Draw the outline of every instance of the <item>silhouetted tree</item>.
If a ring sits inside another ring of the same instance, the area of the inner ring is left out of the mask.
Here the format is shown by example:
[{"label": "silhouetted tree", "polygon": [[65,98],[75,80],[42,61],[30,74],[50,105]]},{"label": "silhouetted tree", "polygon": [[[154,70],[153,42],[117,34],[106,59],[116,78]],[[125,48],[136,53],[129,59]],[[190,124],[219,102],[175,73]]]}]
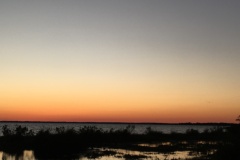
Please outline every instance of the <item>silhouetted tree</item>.
[{"label": "silhouetted tree", "polygon": [[64,134],[66,131],[64,127],[56,127],[56,129],[55,129],[57,134]]},{"label": "silhouetted tree", "polygon": [[20,125],[16,127],[15,132],[16,136],[26,136],[28,132],[28,128],[27,127],[23,127]]},{"label": "silhouetted tree", "polygon": [[127,133],[132,134],[135,129],[135,126],[133,125],[128,125],[125,130]]},{"label": "silhouetted tree", "polygon": [[5,126],[2,126],[2,132],[4,136],[9,136],[13,134],[12,130],[9,129],[7,125],[3,125]]},{"label": "silhouetted tree", "polygon": [[240,125],[240,114],[236,120]]}]

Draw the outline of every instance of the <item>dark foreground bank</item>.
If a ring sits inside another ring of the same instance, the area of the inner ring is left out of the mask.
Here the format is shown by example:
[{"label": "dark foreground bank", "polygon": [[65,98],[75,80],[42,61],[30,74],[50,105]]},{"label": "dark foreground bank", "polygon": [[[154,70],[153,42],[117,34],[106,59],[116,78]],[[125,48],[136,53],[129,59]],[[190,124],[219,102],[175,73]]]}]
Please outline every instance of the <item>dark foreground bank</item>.
[{"label": "dark foreground bank", "polygon": [[[186,131],[186,133],[177,133],[173,132],[169,134],[164,133],[152,130],[151,128],[146,128],[146,131],[142,134],[138,134],[134,133],[134,126],[130,125],[125,128],[125,129],[104,131],[102,128],[85,126],[76,131],[74,128],[66,129],[62,127],[58,127],[53,132],[49,129],[41,130],[36,133],[26,127],[18,126],[14,130],[9,129],[6,124],[2,129],[3,136],[0,139],[0,150],[10,154],[19,155],[25,150],[33,150],[35,154],[36,159],[77,159],[82,156],[90,158],[98,158],[105,155],[113,155],[117,156],[117,150],[122,149],[132,151],[137,151],[140,153],[161,153],[165,155],[176,152],[176,151],[181,152],[188,151],[188,154],[192,154],[191,159],[198,159],[229,160],[240,159],[240,129],[239,125],[232,125],[226,128],[218,128],[207,130],[201,133],[196,130],[191,129]],[[133,155],[129,154],[124,154],[123,159],[143,159],[147,158],[146,154]]]}]

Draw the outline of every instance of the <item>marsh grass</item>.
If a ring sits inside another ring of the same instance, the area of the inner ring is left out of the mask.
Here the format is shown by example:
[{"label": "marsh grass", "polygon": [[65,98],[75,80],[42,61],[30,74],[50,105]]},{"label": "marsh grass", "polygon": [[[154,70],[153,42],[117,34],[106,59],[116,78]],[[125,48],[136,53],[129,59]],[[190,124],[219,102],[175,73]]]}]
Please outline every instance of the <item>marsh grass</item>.
[{"label": "marsh grass", "polygon": [[[150,152],[163,153],[167,155],[176,151],[189,151],[197,157],[201,155],[203,160],[204,158],[221,160],[222,159],[240,159],[240,129],[239,125],[233,125],[227,128],[216,128],[202,132],[201,133],[196,130],[191,129],[186,131],[186,133],[181,133],[173,132],[169,134],[156,131],[150,128],[146,128],[146,131],[142,134],[136,134],[134,131],[134,126],[130,125],[123,129],[116,130],[112,129],[105,131],[103,129],[92,126],[85,126],[77,130],[70,128],[58,127],[53,130],[47,129],[43,129],[35,133],[26,127],[18,126],[12,130],[6,125],[1,128],[3,135],[0,139],[0,150],[10,153],[18,153],[26,149],[33,150],[38,158],[59,158],[71,155],[76,158],[81,153],[87,154],[90,148],[111,148],[133,150],[133,151]],[[99,152],[95,154],[91,153],[92,156],[113,155],[115,154],[112,152]],[[137,158],[136,157],[129,155],[125,155],[125,159]],[[138,145],[140,144],[150,144],[148,145]],[[44,157],[45,154],[49,157]],[[155,147],[151,146],[153,143]]]}]

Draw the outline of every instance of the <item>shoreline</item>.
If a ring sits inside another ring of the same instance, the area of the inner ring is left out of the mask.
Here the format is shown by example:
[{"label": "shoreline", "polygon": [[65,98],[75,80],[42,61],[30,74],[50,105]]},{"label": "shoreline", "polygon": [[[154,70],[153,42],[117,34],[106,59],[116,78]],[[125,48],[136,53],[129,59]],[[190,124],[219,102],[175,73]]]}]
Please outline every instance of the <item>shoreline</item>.
[{"label": "shoreline", "polygon": [[[3,136],[0,136],[0,151],[14,155],[21,153],[25,150],[30,150],[34,152],[37,159],[59,159],[63,158],[72,159],[77,159],[79,155],[87,157],[87,154],[91,160],[95,155],[96,157],[110,155],[118,156],[117,150],[126,150],[126,154],[121,155],[127,159],[135,159],[146,158],[151,155],[142,155],[145,153],[152,153],[152,152],[164,155],[169,155],[177,151],[188,152],[190,156],[195,154],[192,159],[211,160],[221,160],[228,159],[228,157],[233,157],[229,159],[239,159],[240,139],[239,140],[240,125],[231,126],[224,130],[224,128],[216,128],[212,130],[207,130],[201,133],[199,131],[192,129],[187,130],[185,133],[177,133],[175,132],[168,134],[152,130],[149,126],[143,134],[137,134],[133,132],[134,126],[129,125],[124,129],[104,131],[103,129],[95,126],[85,126],[76,130],[72,128],[68,129],[63,127],[57,127],[53,133],[48,129],[43,129],[35,133],[32,130],[22,126],[16,126],[15,129],[10,129],[6,124],[2,128]],[[128,154],[132,151],[138,151],[141,155]],[[99,150],[93,151],[98,148]]]},{"label": "shoreline", "polygon": [[198,122],[194,123],[190,122],[182,123],[167,123],[143,122],[76,122],[58,121],[0,121],[0,123],[57,123],[55,124],[59,123],[74,124],[118,124],[135,125],[196,125],[213,126],[211,125],[218,126],[224,126],[239,125],[236,123],[230,123],[220,122],[218,123],[214,122],[200,123]]}]

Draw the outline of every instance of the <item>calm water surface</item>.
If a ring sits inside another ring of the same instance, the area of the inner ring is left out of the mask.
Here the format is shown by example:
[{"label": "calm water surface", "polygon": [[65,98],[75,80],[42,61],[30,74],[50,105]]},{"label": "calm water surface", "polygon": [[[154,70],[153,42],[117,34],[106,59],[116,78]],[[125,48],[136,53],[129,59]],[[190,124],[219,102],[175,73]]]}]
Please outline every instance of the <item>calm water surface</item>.
[{"label": "calm water surface", "polygon": [[[147,152],[133,151],[122,149],[108,149],[96,148],[91,151],[96,153],[104,151],[112,152],[114,154],[110,154],[98,156],[89,156],[79,155],[79,158],[75,158],[73,159],[82,160],[88,160],[92,159],[103,160],[116,160],[135,159],[139,159],[154,160],[152,159],[159,160],[163,160],[182,159],[188,159],[196,157],[198,157],[198,155],[192,155],[191,152],[187,151],[178,151],[166,154],[166,153],[151,152]],[[0,151],[0,160],[37,160],[38,158],[34,156],[34,151],[30,150],[24,150],[22,154],[18,155],[10,154]],[[94,155],[94,153],[91,154]]]},{"label": "calm water surface", "polygon": [[[116,124],[96,123],[6,123],[0,122],[0,137],[2,134],[2,126],[4,125],[8,125],[10,129],[15,129],[17,125],[25,126],[29,128],[27,129],[32,129],[35,133],[42,129],[49,129],[53,130],[57,127],[73,128],[77,130],[82,127],[85,126],[95,126],[104,130],[109,130],[112,128],[115,130],[123,129],[127,127],[129,124]],[[200,131],[198,132],[202,132],[206,129],[216,128],[218,126],[210,125],[170,125],[152,124],[130,124],[136,126],[134,132],[140,134],[145,132],[147,127],[151,127],[153,131],[154,130],[157,131],[161,131],[164,133],[169,133],[173,132],[184,133],[189,129],[194,129]]]},{"label": "calm water surface", "polygon": [[[82,160],[96,159],[101,160],[113,160],[136,159],[148,159],[146,160],[155,159],[163,160],[180,159],[189,159],[200,156],[196,153],[193,153],[189,151],[177,151],[169,153],[149,152],[137,151],[124,149],[104,148],[90,148],[86,153],[82,153],[82,152],[75,154],[73,159]],[[112,128],[115,130],[124,129],[130,124],[122,124],[88,123],[0,123],[0,134],[2,135],[1,129],[3,125],[8,125],[10,129],[15,129],[19,125],[27,127],[35,132],[35,133],[42,129],[52,129],[52,131],[57,127],[73,128],[76,130],[84,126],[95,126],[104,130],[109,130]],[[134,124],[135,128],[134,132],[139,134],[144,133],[147,127],[151,127],[153,130],[160,131],[164,133],[169,133],[173,132],[184,133],[188,129],[194,129],[200,131],[198,132],[203,132],[204,130],[218,127],[220,126],[208,125],[171,125],[149,124]],[[20,153],[16,154],[10,153],[12,154],[0,150],[0,160],[38,160],[38,154],[32,150],[25,150]],[[137,144],[141,146],[157,147],[160,144]],[[171,145],[170,141],[165,143],[161,145]],[[71,157],[67,159],[72,159]]]}]

